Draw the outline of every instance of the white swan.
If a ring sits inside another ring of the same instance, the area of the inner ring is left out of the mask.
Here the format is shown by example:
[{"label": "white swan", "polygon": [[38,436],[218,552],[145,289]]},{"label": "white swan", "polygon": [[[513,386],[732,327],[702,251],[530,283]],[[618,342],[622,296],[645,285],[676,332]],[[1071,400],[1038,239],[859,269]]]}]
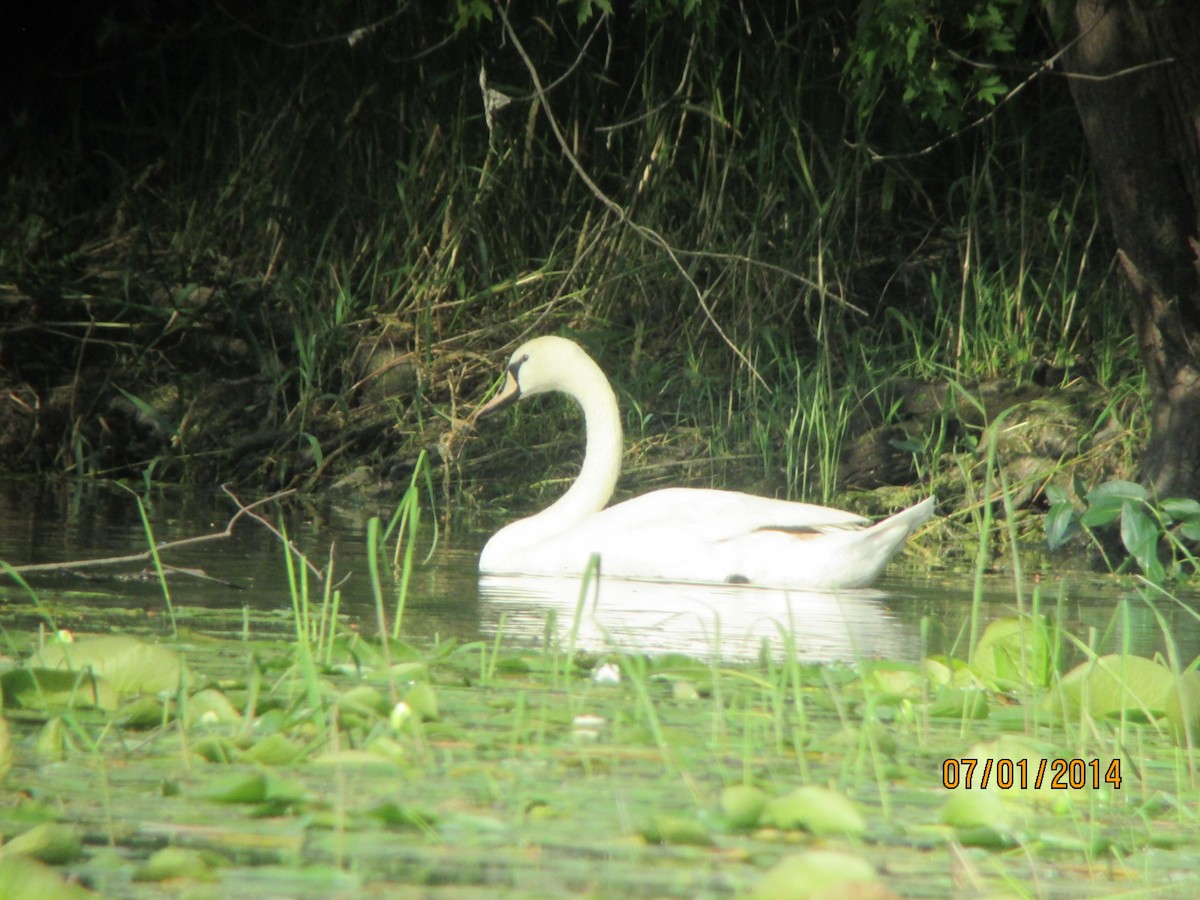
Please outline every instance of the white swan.
[{"label": "white swan", "polygon": [[501,528],[485,545],[480,558],[480,572],[496,574],[582,575],[592,554],[600,555],[600,574],[609,577],[691,582],[751,583],[776,587],[832,590],[865,586],[872,582],[913,531],[933,513],[933,496],[873,525],[851,512],[721,490],[675,488],[654,491],[607,508],[620,472],[623,444],[618,405],[605,374],[579,346],[564,338],[549,336],[528,341],[512,353],[502,391],[477,411],[476,418],[491,414],[524,397],[556,390],[577,400],[585,416],[586,448],[581,472],[566,493],[544,511]]}]

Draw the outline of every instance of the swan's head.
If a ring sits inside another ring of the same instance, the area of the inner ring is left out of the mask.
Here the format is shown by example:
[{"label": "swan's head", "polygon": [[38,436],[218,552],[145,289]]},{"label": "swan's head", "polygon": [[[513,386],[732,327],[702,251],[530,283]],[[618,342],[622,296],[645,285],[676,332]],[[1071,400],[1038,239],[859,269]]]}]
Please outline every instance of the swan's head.
[{"label": "swan's head", "polygon": [[505,383],[500,392],[476,412],[476,418],[487,416],[525,397],[553,391],[561,391],[577,396],[579,381],[599,371],[594,362],[578,345],[567,339],[554,336],[542,336],[524,343],[513,352],[508,363]]}]

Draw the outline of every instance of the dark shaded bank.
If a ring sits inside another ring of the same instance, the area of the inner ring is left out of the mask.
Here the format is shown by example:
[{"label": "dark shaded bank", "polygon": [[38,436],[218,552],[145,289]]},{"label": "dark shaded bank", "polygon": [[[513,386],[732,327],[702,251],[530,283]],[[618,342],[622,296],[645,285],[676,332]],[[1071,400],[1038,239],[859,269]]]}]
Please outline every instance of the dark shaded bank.
[{"label": "dark shaded bank", "polygon": [[[467,440],[458,424],[486,393],[515,341],[535,333],[572,333],[586,342],[619,388],[631,451],[626,490],[667,483],[720,485],[881,511],[903,503],[883,488],[939,493],[946,509],[979,509],[989,446],[995,449],[1018,507],[1043,505],[1046,483],[1090,485],[1129,473],[1144,431],[1140,380],[1065,85],[1040,79],[983,124],[943,141],[915,111],[884,102],[865,120],[840,61],[857,25],[840,4],[722,8],[713,20],[632,12],[581,22],[561,9],[505,24],[464,3],[459,20],[421,6],[267,4],[167,10],[135,3],[13,29],[0,149],[0,464],[6,471],[201,484],[394,491],[423,451],[440,467],[447,508],[472,511],[528,506],[559,490],[573,463],[574,412],[551,404]],[[1031,56],[1041,51],[1033,32],[1017,35]]]}]

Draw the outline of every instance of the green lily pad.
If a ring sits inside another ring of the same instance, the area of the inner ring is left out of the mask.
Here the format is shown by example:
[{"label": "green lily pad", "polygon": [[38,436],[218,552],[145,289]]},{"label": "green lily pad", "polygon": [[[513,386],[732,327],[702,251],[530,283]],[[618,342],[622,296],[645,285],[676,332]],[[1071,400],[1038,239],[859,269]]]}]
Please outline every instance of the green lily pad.
[{"label": "green lily pad", "polygon": [[186,721],[189,728],[194,727],[199,724],[209,725],[222,724],[236,724],[242,721],[242,714],[233,704],[223,692],[213,689],[204,689],[187,698]]},{"label": "green lily pad", "polygon": [[1044,620],[1025,616],[1017,618],[1006,618],[993,621],[981,636],[969,661],[970,667],[983,682],[1006,688],[1016,688],[1029,684],[1043,686],[1048,684],[1051,672],[1052,646],[1049,629]]},{"label": "green lily pad", "polygon": [[722,791],[720,802],[723,817],[730,827],[738,830],[751,829],[759,823],[760,817],[768,799],[765,793],[758,788],[750,785],[731,785]]},{"label": "green lily pad", "polygon": [[855,806],[841,794],[821,787],[805,786],[767,802],[759,818],[759,825],[787,830],[805,830],[820,836],[836,834],[860,837],[865,831],[865,822]]},{"label": "green lily pad", "polygon": [[153,854],[131,875],[134,882],[158,882],[179,879],[211,881],[216,879],[214,860],[213,854],[194,849],[174,847],[164,847]]},{"label": "green lily pad", "polygon": [[1097,718],[1122,715],[1142,721],[1148,721],[1166,714],[1172,696],[1177,693],[1176,676],[1170,669],[1149,659],[1132,655],[1112,654],[1080,664],[1061,679],[1060,692],[1066,714],[1073,715],[1082,710]]},{"label": "green lily pad", "polygon": [[1195,746],[1200,740],[1200,671],[1191,670],[1181,674],[1166,702],[1165,715],[1172,728],[1173,735],[1179,743]]},{"label": "green lily pad", "polygon": [[186,668],[178,654],[168,648],[149,643],[125,634],[87,638],[69,643],[53,643],[45,645],[31,656],[32,664],[51,669],[66,669],[76,671],[88,669],[107,680],[121,694],[175,691],[186,676]]},{"label": "green lily pad", "polygon": [[9,671],[0,676],[0,686],[6,706],[39,710],[96,708],[115,711],[119,705],[118,693],[108,681],[91,673],[41,668],[22,668]]},{"label": "green lily pad", "polygon": [[816,850],[786,857],[766,872],[749,896],[753,900],[807,900],[818,897],[858,897],[877,896],[864,887],[878,882],[878,875],[870,863],[857,856],[836,851]]},{"label": "green lily pad", "polygon": [[0,897],[31,898],[53,897],[57,900],[77,900],[81,898],[93,898],[97,895],[78,885],[66,881],[53,869],[31,858],[18,854],[2,854],[0,858]]},{"label": "green lily pad", "polygon": [[274,733],[264,737],[244,752],[248,759],[264,765],[275,766],[290,765],[294,763],[304,754],[305,748],[301,745],[280,733]]},{"label": "green lily pad", "polygon": [[428,683],[418,682],[409,689],[403,698],[403,702],[407,703],[410,709],[420,717],[422,721],[433,721],[439,718],[437,698],[435,690]]},{"label": "green lily pad", "polygon": [[306,795],[302,787],[286,781],[272,774],[264,772],[257,772],[248,774],[238,774],[215,780],[200,792],[202,797],[219,802],[256,804],[263,803],[294,803],[303,801]]},{"label": "green lily pad", "polygon": [[704,846],[711,846],[714,842],[710,834],[699,822],[686,817],[675,815],[656,815],[640,833],[647,843]]},{"label": "green lily pad", "polygon": [[64,824],[48,822],[36,825],[27,831],[15,837],[3,846],[4,855],[13,854],[26,856],[51,865],[57,865],[70,862],[78,858],[82,852],[81,840],[74,828]]}]

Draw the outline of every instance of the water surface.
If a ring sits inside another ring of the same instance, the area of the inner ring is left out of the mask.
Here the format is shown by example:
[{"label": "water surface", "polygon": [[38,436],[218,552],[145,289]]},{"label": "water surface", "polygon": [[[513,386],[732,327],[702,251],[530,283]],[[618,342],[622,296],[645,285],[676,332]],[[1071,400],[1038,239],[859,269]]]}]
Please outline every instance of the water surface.
[{"label": "water surface", "polygon": [[[500,641],[505,646],[544,646],[549,640],[590,652],[680,653],[734,662],[793,653],[803,661],[910,660],[937,653],[966,656],[974,581],[969,574],[926,574],[895,564],[873,590],[834,594],[724,585],[689,585],[603,580],[597,585],[556,578],[477,577],[476,560],[485,535],[443,535],[431,557],[416,567],[409,584],[401,631],[412,640]],[[201,630],[289,633],[293,603],[281,539],[261,523],[243,518],[229,537],[162,551],[162,562],[180,570],[167,580],[179,626]],[[14,566],[141,554],[149,545],[134,495],[113,485],[0,481],[0,558]],[[1163,628],[1171,633],[1184,664],[1200,654],[1200,629],[1192,609],[1164,598],[1152,605],[1133,592],[1130,580],[1066,571],[1045,574],[1038,585],[1023,585],[1021,601],[1027,610],[1035,600],[1082,640],[1105,652],[1124,649],[1148,656],[1164,649]],[[332,568],[344,621],[367,634],[375,633],[378,616],[366,568],[365,521],[372,515],[391,516],[387,505],[293,496],[260,509],[318,569]],[[26,577],[64,626],[86,632],[167,624],[164,592],[148,559],[109,566],[76,566]],[[155,540],[160,544],[223,531],[238,507],[220,492],[154,491],[143,498]],[[983,623],[1016,612],[1018,595],[1011,578],[989,577],[978,609]],[[5,628],[41,622],[22,591],[7,580],[0,587],[7,609],[0,612]],[[396,610],[398,582],[386,571],[383,603],[389,626]],[[428,527],[419,537],[417,558],[424,559],[433,535]],[[308,578],[310,604],[322,601],[322,582]]]}]

